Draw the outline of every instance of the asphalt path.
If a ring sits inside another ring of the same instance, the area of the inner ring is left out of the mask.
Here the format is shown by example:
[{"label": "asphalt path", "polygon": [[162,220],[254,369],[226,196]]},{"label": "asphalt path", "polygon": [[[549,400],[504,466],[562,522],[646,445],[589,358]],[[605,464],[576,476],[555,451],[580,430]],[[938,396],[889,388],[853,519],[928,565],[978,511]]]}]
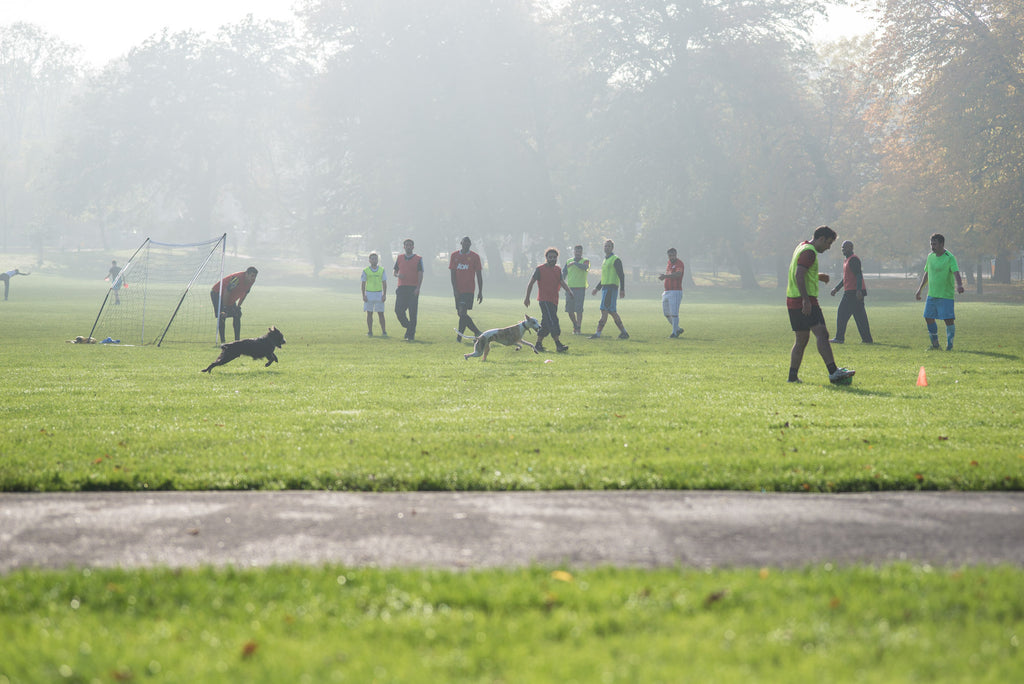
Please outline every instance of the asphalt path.
[{"label": "asphalt path", "polygon": [[828,495],[685,491],[435,493],[343,493],[312,491],[275,492],[195,492],[0,494],[0,574],[21,568],[199,566],[259,567],[276,564],[343,564],[348,566],[470,568],[529,565],[655,567],[793,567],[830,562],[839,564],[880,563],[900,560],[952,566],[1005,563],[1024,567],[1024,493],[905,492]]}]

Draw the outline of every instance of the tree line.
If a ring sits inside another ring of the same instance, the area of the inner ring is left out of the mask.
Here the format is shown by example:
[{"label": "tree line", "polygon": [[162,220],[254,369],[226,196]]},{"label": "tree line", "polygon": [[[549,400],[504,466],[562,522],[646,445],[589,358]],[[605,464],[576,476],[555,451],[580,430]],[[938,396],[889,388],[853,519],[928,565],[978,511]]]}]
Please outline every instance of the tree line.
[{"label": "tree line", "polygon": [[794,244],[826,222],[855,242],[869,269],[911,271],[927,252],[927,235],[942,231],[964,265],[974,264],[979,274],[995,258],[1001,279],[1009,279],[1008,261],[1024,244],[1024,15],[1021,0],[862,1],[879,19],[876,35],[822,46],[810,43],[810,28],[825,4],[811,0],[455,0],[303,1],[291,22],[241,20],[212,34],[162,32],[98,69],[84,65],[77,50],[33,24],[0,25],[0,249],[31,247],[39,253],[82,246],[122,248],[149,236],[197,240],[227,231],[245,253],[301,255],[317,272],[352,241],[387,251],[411,234],[424,254],[452,251],[461,235],[472,235],[488,262],[489,277],[501,282],[508,260],[535,263],[546,245],[598,244],[607,236],[635,263],[661,265],[665,248],[738,275],[744,287],[757,287],[759,274],[776,272],[781,282]]}]

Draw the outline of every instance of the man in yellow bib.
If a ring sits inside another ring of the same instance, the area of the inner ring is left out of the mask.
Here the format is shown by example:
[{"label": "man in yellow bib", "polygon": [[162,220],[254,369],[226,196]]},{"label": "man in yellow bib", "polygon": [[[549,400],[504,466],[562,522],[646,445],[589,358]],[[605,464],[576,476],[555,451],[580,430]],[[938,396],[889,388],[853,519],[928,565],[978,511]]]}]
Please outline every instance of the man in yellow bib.
[{"label": "man in yellow bib", "polygon": [[366,312],[367,336],[373,337],[373,313],[377,312],[381,331],[381,336],[386,338],[385,307],[387,284],[386,270],[379,263],[379,255],[375,252],[371,252],[368,257],[369,266],[363,269],[361,280],[361,287],[364,311]]},{"label": "man in yellow bib", "polygon": [[812,240],[801,242],[794,251],[789,271],[787,294],[787,306],[792,329],[795,334],[795,342],[792,348],[788,382],[799,383],[798,373],[806,346],[812,333],[816,337],[817,349],[828,370],[830,382],[837,384],[848,382],[856,372],[836,366],[823,314],[818,302],[819,281],[826,283],[830,280],[828,274],[819,274],[817,255],[828,250],[838,236],[829,226],[821,226],[815,230]]},{"label": "man in yellow bib", "polygon": [[614,252],[614,244],[612,240],[607,240],[604,244],[605,259],[601,268],[601,280],[591,293],[595,295],[601,290],[601,302],[600,306],[601,316],[595,333],[589,339],[600,338],[609,314],[620,331],[619,339],[629,339],[629,335],[625,328],[617,311],[617,299],[625,297],[624,272],[621,260]]}]

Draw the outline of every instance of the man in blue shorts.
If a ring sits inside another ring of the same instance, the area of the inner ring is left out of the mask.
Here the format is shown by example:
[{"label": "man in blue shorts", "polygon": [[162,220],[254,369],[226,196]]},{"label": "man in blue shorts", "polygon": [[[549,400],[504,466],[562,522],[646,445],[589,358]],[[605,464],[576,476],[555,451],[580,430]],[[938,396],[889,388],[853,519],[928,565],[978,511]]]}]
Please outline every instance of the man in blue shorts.
[{"label": "man in blue shorts", "polygon": [[812,240],[801,242],[794,251],[789,272],[787,291],[787,306],[792,329],[795,334],[795,342],[792,348],[788,382],[799,383],[798,373],[806,346],[812,333],[816,337],[817,350],[825,363],[831,383],[841,383],[853,377],[855,371],[838,367],[835,363],[823,314],[817,299],[820,282],[828,283],[828,274],[819,274],[817,255],[828,250],[838,235],[826,225],[815,229]]},{"label": "man in blue shorts", "polygon": [[955,280],[955,293],[964,294],[964,289],[957,261],[951,252],[944,248],[945,240],[943,235],[936,233],[930,237],[931,252],[927,257],[923,274],[915,296],[916,300],[920,301],[923,287],[928,284],[928,294],[923,315],[925,319],[931,342],[930,350],[940,350],[936,319],[943,320],[946,327],[947,351],[952,350],[955,333],[954,294],[954,278]]},{"label": "man in blue shorts", "polygon": [[620,331],[619,339],[629,339],[629,335],[625,328],[617,311],[617,298],[625,298],[624,272],[620,258],[614,254],[614,244],[612,240],[607,240],[604,244],[605,259],[601,268],[601,280],[591,293],[595,295],[601,290],[601,301],[600,306],[601,316],[595,333],[589,339],[600,338],[609,314]]}]

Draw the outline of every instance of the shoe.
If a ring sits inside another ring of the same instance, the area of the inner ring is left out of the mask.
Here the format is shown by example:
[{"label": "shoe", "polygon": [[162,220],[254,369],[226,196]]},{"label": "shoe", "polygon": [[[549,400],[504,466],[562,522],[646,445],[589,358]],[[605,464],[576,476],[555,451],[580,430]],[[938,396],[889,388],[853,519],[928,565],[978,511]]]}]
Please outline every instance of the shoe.
[{"label": "shoe", "polygon": [[373,333],[372,331],[368,331],[367,334],[368,337],[373,337]]},{"label": "shoe", "polygon": [[830,344],[844,344],[844,340],[842,339],[834,338],[829,340]]},{"label": "shoe", "polygon": [[671,339],[674,338],[678,338],[679,334],[675,332],[669,335],[670,340]]},{"label": "shoe", "polygon": [[547,352],[547,350],[542,344],[538,343],[539,344],[534,345],[534,349],[539,353],[543,353]]},{"label": "shoe", "polygon": [[619,334],[618,339],[623,339],[623,340],[631,338],[627,332],[624,331]]},{"label": "shoe", "polygon": [[564,353],[568,351],[569,350],[569,346],[564,344],[561,344],[556,346],[556,352],[560,353]]},{"label": "shoe", "polygon": [[456,336],[456,342],[461,344],[463,341],[463,336],[461,333],[457,333]]},{"label": "shoe", "polygon": [[600,332],[596,332],[588,337],[590,338],[588,339],[597,339],[601,337],[601,333]]},{"label": "shoe", "polygon": [[829,375],[829,381],[834,384],[842,383],[844,381],[854,376],[855,371],[841,367]]},{"label": "shoe", "polygon": [[794,379],[788,379],[787,382],[789,383],[793,383],[802,384],[802,380],[798,379],[800,378],[796,378]]},{"label": "shoe", "polygon": [[952,343],[948,343],[950,344],[947,344],[946,351],[951,351],[953,350],[953,346]]},{"label": "shoe", "polygon": [[383,338],[388,338],[388,334],[385,332],[381,334],[382,339]]},{"label": "shoe", "polygon": [[941,347],[937,344],[933,344],[925,351],[930,351],[941,350]]},{"label": "shoe", "polygon": [[873,340],[862,340],[862,344],[874,344]]}]

